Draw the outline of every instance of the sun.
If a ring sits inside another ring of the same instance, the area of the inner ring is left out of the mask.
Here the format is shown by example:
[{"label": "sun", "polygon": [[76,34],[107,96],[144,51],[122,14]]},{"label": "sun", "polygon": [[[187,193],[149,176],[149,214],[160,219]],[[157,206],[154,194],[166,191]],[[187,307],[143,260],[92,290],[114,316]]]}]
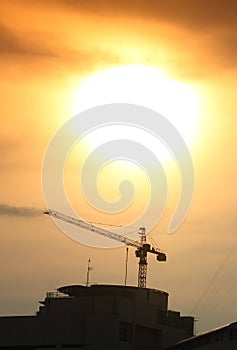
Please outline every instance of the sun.
[{"label": "sun", "polygon": [[[199,109],[199,101],[198,94],[194,87],[185,83],[174,80],[167,76],[165,72],[156,68],[139,64],[134,65],[116,66],[105,71],[99,72],[84,79],[78,88],[76,88],[72,95],[71,106],[71,112],[74,116],[81,111],[93,107],[109,103],[131,103],[145,106],[154,110],[161,114],[173,124],[182,136],[186,143],[190,146],[194,143],[198,131]],[[101,142],[105,140],[106,137],[111,138],[113,134],[116,138],[117,131],[110,127],[110,130],[100,130]],[[99,132],[92,136],[88,136],[88,141],[95,144],[100,144]],[[141,139],[139,131],[133,133],[133,137]],[[130,135],[131,131],[127,131]]]},{"label": "sun", "polygon": [[[153,158],[146,157],[146,168],[144,169],[137,160],[123,157],[111,157],[110,141],[127,140],[137,143],[153,153],[161,164],[166,176],[168,184],[172,186],[172,204],[176,199],[179,193],[179,174],[175,160],[166,145],[154,134],[149,130],[134,124],[111,123],[96,127],[81,137],[72,149],[68,158],[65,169],[65,186],[68,196],[72,201],[73,206],[83,208],[93,216],[99,214],[92,208],[96,208],[87,203],[85,199],[84,188],[80,181],[80,175],[87,160],[92,153],[94,161],[87,169],[87,185],[93,178],[93,183],[96,182],[98,191],[102,199],[115,204],[121,199],[120,184],[125,180],[133,184],[135,194],[131,199],[129,196],[128,210],[121,210],[114,217],[115,222],[118,218],[123,218],[126,222],[133,222],[134,217],[145,211],[150,199],[151,180],[156,174],[158,167]],[[110,103],[129,103],[146,107],[156,111],[173,124],[190,148],[194,143],[197,132],[199,113],[199,100],[197,91],[190,85],[171,79],[164,71],[144,65],[128,65],[124,66],[117,66],[90,76],[83,80],[74,92],[71,101],[71,114],[76,115],[87,109]],[[82,125],[78,125],[78,131],[76,124],[72,131],[76,136]],[[89,186],[89,191],[96,199],[94,186]],[[102,214],[107,216],[106,212]]]}]

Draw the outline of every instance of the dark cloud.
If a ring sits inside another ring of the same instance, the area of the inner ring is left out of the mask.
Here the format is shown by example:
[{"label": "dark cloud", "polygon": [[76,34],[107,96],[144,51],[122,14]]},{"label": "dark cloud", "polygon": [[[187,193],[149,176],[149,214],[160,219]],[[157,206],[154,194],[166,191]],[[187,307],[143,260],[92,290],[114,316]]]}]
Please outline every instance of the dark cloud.
[{"label": "dark cloud", "polygon": [[39,56],[54,57],[55,55],[52,50],[42,44],[37,36],[33,39],[32,35],[25,33],[20,33],[13,30],[6,26],[0,22],[0,56],[7,55],[14,55],[35,56]]},{"label": "dark cloud", "polygon": [[20,207],[12,206],[4,204],[0,204],[0,215],[14,216],[27,217],[33,217],[38,216],[43,214],[42,210],[36,208],[24,207]]},{"label": "dark cloud", "polygon": [[[237,2],[233,0],[222,1],[218,0],[212,0],[208,1],[172,0],[167,1],[155,0],[146,1],[140,0],[125,0],[117,1],[101,0],[87,1],[83,0],[79,1],[75,0],[57,0],[57,3],[79,13],[84,12],[95,14],[109,18],[109,16],[124,16],[125,19],[132,18],[138,18],[151,21],[159,25],[165,23],[171,26],[171,28],[184,29],[186,33],[180,34],[179,39],[176,36],[168,38],[167,44],[172,49],[173,48],[179,52],[180,48],[175,47],[179,44],[189,57],[189,51],[194,49],[193,55],[189,61],[184,58],[183,67],[181,61],[177,59],[177,68],[185,71],[184,75],[198,76],[201,70],[201,75],[208,75],[219,66],[225,69],[230,67],[236,66],[237,58]],[[162,39],[162,35],[157,30],[156,41],[157,45]],[[144,33],[149,28],[149,24],[144,24]],[[191,40],[187,41],[187,33],[191,34]],[[52,3],[56,5],[56,1],[52,1]],[[199,49],[195,52],[195,46]],[[154,26],[151,27],[156,30]]]},{"label": "dark cloud", "polygon": [[[124,57],[119,45],[110,50],[101,48],[101,42],[90,44],[85,41],[87,32],[82,33],[80,25],[72,27],[76,34],[78,29],[78,42],[76,47],[73,42],[67,41],[67,30],[70,31],[70,19],[60,35],[53,33],[49,24],[54,21],[54,16],[63,11],[67,14],[69,19],[71,15],[78,16],[78,24],[81,16],[88,13],[88,22],[90,14],[104,17],[104,23],[112,24],[112,18],[116,18],[116,26],[121,21],[122,35],[124,35],[126,45],[131,41],[132,47],[137,25],[137,37],[141,36],[148,39],[148,47],[144,49],[144,40],[140,44],[148,56],[143,58],[144,63],[149,63],[160,68],[168,68],[172,74],[188,79],[195,79],[201,77],[209,76],[217,71],[235,67],[237,60],[237,4],[235,0],[219,1],[205,1],[193,2],[186,0],[171,0],[167,1],[153,0],[146,2],[139,0],[123,0],[119,1],[97,0],[88,1],[82,0],[55,0],[35,4],[31,1],[25,0],[19,0],[23,8],[26,6],[32,9],[32,17],[37,21],[37,13],[38,9],[47,11],[51,14],[45,23],[42,23],[42,32],[37,33],[27,32],[20,32],[18,27],[8,26],[0,22],[0,59],[5,60],[6,69],[2,69],[0,73],[4,78],[10,74],[11,78],[18,73],[17,69],[11,69],[11,63],[19,64],[21,75],[24,67],[24,77],[31,76],[26,72],[31,71],[36,75],[54,74],[61,75],[82,72],[92,72],[98,68],[105,69],[113,65],[122,64],[133,64],[137,57]],[[164,57],[156,57],[159,52],[159,44],[167,50]],[[131,22],[131,28],[123,25],[123,20],[129,23],[129,18],[137,20],[137,24]],[[108,27],[107,27],[110,37],[114,31],[119,31],[119,28],[111,27],[111,34]],[[169,25],[166,29],[160,31],[159,29],[164,23]],[[105,28],[104,38],[106,43],[107,33]],[[153,21],[150,27],[148,20]],[[140,18],[145,20],[148,22],[141,22]],[[126,37],[126,27],[128,31],[128,37]],[[91,29],[95,30],[94,24]],[[99,27],[102,22],[98,22]]]},{"label": "dark cloud", "polygon": [[[0,74],[3,78],[11,76],[11,64],[17,64],[25,69],[19,72],[24,72],[26,78],[29,71],[34,70],[34,78],[37,74],[37,72],[41,75],[50,72],[50,75],[56,72],[60,72],[71,71],[75,72],[80,71],[93,71],[97,66],[104,67],[121,63],[120,57],[114,52],[107,50],[102,50],[95,47],[84,47],[82,44],[81,47],[71,47],[59,37],[52,39],[52,34],[48,33],[34,33],[34,40],[32,34],[26,33],[23,34],[18,32],[17,27],[11,29],[0,22],[0,61],[6,64],[6,69],[2,69]],[[14,67],[13,74],[17,75],[17,70]],[[35,65],[37,65],[40,64],[39,70],[35,69]]]},{"label": "dark cloud", "polygon": [[176,23],[178,22],[184,25],[195,27],[200,30],[204,27],[229,25],[233,24],[236,25],[237,17],[237,4],[235,0],[225,0],[227,1],[213,0],[208,1],[202,0],[198,1],[182,0],[170,0],[166,1],[160,0],[151,0],[147,1],[139,0],[122,0],[118,1],[102,0],[94,0],[90,1],[82,0],[58,0],[52,2],[59,4],[59,3],[72,8],[88,12],[104,14],[109,13],[119,14],[134,16],[138,15],[144,18],[147,17],[162,21],[167,21]]}]

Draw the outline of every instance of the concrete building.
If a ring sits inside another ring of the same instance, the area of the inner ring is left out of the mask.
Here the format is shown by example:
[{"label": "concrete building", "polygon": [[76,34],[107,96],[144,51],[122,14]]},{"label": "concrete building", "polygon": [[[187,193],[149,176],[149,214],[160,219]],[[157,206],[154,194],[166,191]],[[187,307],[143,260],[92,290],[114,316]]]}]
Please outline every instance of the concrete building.
[{"label": "concrete building", "polygon": [[29,350],[38,349],[87,349],[106,350],[116,349],[126,350],[130,349],[137,350],[146,348],[150,350],[155,349],[163,349],[176,343],[182,339],[192,336],[194,321],[193,317],[183,317],[177,312],[168,310],[168,296],[166,292],[152,289],[109,285],[93,285],[88,287],[77,285],[60,287],[56,292],[47,293],[45,300],[40,302],[41,306],[35,316],[0,317],[0,327],[1,331],[0,344],[0,350],[7,349],[25,349]]},{"label": "concrete building", "polygon": [[189,350],[193,349],[198,350],[237,350],[237,322],[232,323],[212,330],[192,337],[179,342],[175,345],[168,348],[167,350]]}]

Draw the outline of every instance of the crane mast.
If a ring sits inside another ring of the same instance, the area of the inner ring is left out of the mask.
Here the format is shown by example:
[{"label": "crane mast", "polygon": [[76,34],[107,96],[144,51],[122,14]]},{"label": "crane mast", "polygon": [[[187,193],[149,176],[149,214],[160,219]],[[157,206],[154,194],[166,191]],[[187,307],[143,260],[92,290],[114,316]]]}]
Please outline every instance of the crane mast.
[{"label": "crane mast", "polygon": [[145,228],[140,228],[141,240],[141,247],[137,249],[135,253],[137,258],[138,257],[139,257],[139,261],[138,280],[138,287],[143,288],[147,287],[146,286],[147,265],[147,252],[145,248],[146,237],[145,234]]},{"label": "crane mast", "polygon": [[141,236],[140,242],[130,239],[119,234],[115,233],[94,225],[83,220],[74,218],[54,210],[48,209],[43,213],[51,216],[55,218],[74,225],[91,231],[99,234],[106,237],[123,243],[128,246],[132,246],[136,248],[135,254],[137,258],[139,258],[138,283],[138,288],[146,288],[147,263],[147,254],[148,252],[156,255],[158,261],[166,261],[166,255],[162,252],[156,248],[151,247],[150,244],[146,243],[146,236],[144,227],[139,227],[139,233]]}]

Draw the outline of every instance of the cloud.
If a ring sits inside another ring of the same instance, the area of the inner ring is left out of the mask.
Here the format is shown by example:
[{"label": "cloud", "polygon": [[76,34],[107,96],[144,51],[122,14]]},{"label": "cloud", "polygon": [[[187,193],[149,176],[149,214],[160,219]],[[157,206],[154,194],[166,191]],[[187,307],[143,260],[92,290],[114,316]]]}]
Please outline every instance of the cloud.
[{"label": "cloud", "polygon": [[[65,75],[92,72],[99,69],[105,69],[113,65],[124,64],[130,64],[137,61],[137,56],[126,57],[126,48],[135,46],[141,41],[142,60],[146,63],[170,70],[171,74],[186,79],[197,79],[212,75],[221,70],[231,69],[236,66],[237,58],[237,23],[235,19],[237,4],[234,0],[201,2],[191,2],[187,0],[171,0],[167,1],[153,0],[146,2],[139,0],[116,1],[100,0],[85,1],[69,0],[53,0],[49,2],[35,5],[31,0],[20,0],[15,3],[20,4],[19,13],[27,6],[31,15],[31,21],[27,24],[28,30],[20,31],[20,23],[0,22],[0,60],[5,59],[5,67],[0,74],[8,79],[23,73],[25,80],[34,73],[34,77],[39,76]],[[118,31],[124,39],[125,51],[123,51],[123,44],[119,40],[116,48],[116,40]],[[48,16],[43,22],[41,16],[42,11],[47,11]],[[61,26],[62,14],[66,14],[64,24]],[[115,45],[109,45],[113,36]],[[35,28],[33,21],[41,24]],[[99,17],[98,24],[95,20],[95,14]],[[164,51],[159,50],[159,46],[164,47]],[[56,32],[51,26],[55,23]],[[91,26],[83,25],[91,22]],[[15,63],[20,69],[15,69]]]},{"label": "cloud", "polygon": [[[72,47],[63,39],[63,35],[55,35],[51,33],[39,32],[35,33],[25,32],[26,33],[19,32],[18,27],[11,28],[0,22],[0,62],[5,65],[5,69],[1,69],[1,76],[8,78],[16,78],[17,74],[24,74],[24,78],[27,79],[27,76],[32,76],[31,72],[34,72],[34,77],[38,75],[43,76],[46,72],[51,75],[60,73],[60,75],[69,72],[81,72],[92,71],[98,67],[107,67],[112,65],[121,63],[121,58],[117,53],[110,50],[98,48],[97,43],[85,47],[82,43],[80,47]],[[15,69],[16,65],[20,70]]]},{"label": "cloud", "polygon": [[0,51],[1,57],[4,55],[14,55],[35,56],[39,56],[54,57],[55,55],[52,50],[47,47],[38,40],[37,36],[33,39],[29,34],[16,32],[16,31],[11,29],[0,22]]},{"label": "cloud", "polygon": [[[237,23],[236,19],[237,3],[235,0],[228,0],[224,2],[219,0],[202,1],[176,0],[163,1],[159,0],[151,0],[147,2],[140,0],[123,0],[119,1],[99,0],[89,1],[83,0],[79,1],[75,0],[58,0],[50,2],[49,6],[59,7],[60,5],[79,14],[82,12],[93,15],[103,16],[104,20],[110,19],[114,16],[125,20],[138,18],[138,23],[144,27],[144,34],[148,29],[150,20],[152,30],[157,31],[156,38],[156,46],[162,39],[162,35],[159,31],[159,28],[164,25],[170,26],[173,30],[174,37],[169,37],[167,43],[172,52],[174,48],[175,58],[181,49],[190,57],[190,50],[194,49],[193,56],[191,62],[185,59],[181,68],[185,70],[188,64],[191,69],[191,75],[198,75],[201,69],[201,75],[208,75],[218,67],[224,69],[236,66],[237,58],[237,34]],[[178,38],[174,33],[177,29],[185,30]],[[153,25],[157,24],[157,29]]]},{"label": "cloud", "polygon": [[145,2],[142,0],[122,0],[118,1],[102,0],[94,0],[89,2],[85,0],[78,1],[78,0],[55,0],[50,3],[61,4],[70,8],[81,10],[87,12],[105,14],[128,14],[131,16],[139,16],[153,18],[160,21],[178,22],[186,26],[197,27],[201,30],[211,26],[236,25],[236,16],[237,4],[235,0],[227,0],[224,2],[220,0],[201,1],[193,2],[189,0],[168,0],[170,1],[152,0]]},{"label": "cloud", "polygon": [[12,206],[5,204],[0,204],[0,215],[14,216],[23,217],[33,217],[37,216],[42,215],[43,211],[39,209],[35,208],[27,207],[20,207]]}]

